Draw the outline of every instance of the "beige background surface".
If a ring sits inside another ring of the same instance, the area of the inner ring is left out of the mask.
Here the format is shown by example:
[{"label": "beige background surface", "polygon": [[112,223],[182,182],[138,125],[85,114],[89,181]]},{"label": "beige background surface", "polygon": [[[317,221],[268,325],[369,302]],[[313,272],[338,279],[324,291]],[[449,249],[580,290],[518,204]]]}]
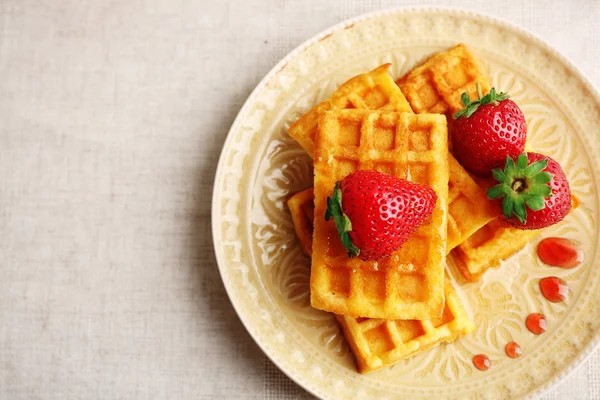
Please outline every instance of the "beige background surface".
[{"label": "beige background surface", "polygon": [[[220,150],[230,125],[252,89],[278,60],[306,39],[333,24],[365,12],[409,3],[400,1],[254,0],[193,1],[169,0],[54,1],[6,0],[0,2],[0,325],[0,399],[308,399],[312,397],[289,380],[270,363],[247,334],[229,303],[219,276],[212,248],[210,213],[212,184]],[[598,88],[600,84],[600,1],[479,2],[464,0],[430,2],[486,12],[533,31],[575,62]],[[577,372],[543,399],[600,399],[600,352],[596,352]]]}]

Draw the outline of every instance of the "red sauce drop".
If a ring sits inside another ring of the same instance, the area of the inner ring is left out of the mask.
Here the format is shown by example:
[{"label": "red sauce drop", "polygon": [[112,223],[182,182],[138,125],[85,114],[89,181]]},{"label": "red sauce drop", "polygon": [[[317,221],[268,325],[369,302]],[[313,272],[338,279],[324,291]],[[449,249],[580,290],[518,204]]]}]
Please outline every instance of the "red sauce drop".
[{"label": "red sauce drop", "polygon": [[473,357],[473,363],[476,368],[481,371],[485,371],[489,369],[491,365],[491,363],[488,356],[487,356],[483,354],[478,354]]},{"label": "red sauce drop", "polygon": [[543,314],[537,313],[531,313],[526,319],[526,325],[529,331],[537,335],[538,335],[546,331],[547,327],[546,319]]},{"label": "red sauce drop", "polygon": [[521,348],[519,344],[515,342],[509,342],[505,347],[505,351],[508,357],[513,358],[517,358],[521,356],[522,352]]},{"label": "red sauce drop", "polygon": [[567,269],[573,268],[579,265],[583,260],[583,252],[577,248],[574,243],[567,239],[554,237],[544,239],[538,244],[537,253],[541,261],[549,265]]},{"label": "red sauce drop", "polygon": [[549,301],[554,303],[562,301],[566,298],[569,293],[569,287],[565,281],[557,277],[547,277],[540,280],[539,284],[542,295]]}]

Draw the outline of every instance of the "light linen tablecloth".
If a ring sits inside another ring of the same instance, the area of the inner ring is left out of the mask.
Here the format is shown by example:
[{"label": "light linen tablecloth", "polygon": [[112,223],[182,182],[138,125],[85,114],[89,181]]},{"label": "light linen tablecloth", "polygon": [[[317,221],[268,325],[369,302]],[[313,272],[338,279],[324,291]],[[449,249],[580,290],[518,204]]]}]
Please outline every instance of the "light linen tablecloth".
[{"label": "light linen tablecloth", "polygon": [[[278,60],[303,41],[331,25],[365,12],[409,4],[401,1],[253,0],[97,0],[2,0],[0,9],[0,400],[57,399],[308,399],[312,397],[279,372],[254,344],[233,311],[220,280],[212,248],[210,213],[212,185],[218,157],[230,125],[251,90]],[[596,1],[480,1],[457,0],[434,3],[482,11],[505,19],[535,32],[573,60],[596,85],[600,87],[600,4]],[[599,352],[545,399],[600,399],[600,359]]]}]

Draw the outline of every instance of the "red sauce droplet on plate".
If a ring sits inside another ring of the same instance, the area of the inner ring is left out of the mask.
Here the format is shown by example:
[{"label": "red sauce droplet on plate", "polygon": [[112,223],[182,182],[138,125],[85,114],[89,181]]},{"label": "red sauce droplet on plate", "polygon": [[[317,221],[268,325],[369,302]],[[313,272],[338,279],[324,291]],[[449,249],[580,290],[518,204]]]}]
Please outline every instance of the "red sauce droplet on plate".
[{"label": "red sauce droplet on plate", "polygon": [[567,269],[573,268],[579,265],[583,260],[583,254],[581,250],[577,248],[574,243],[567,239],[554,237],[550,237],[542,240],[538,245],[537,249],[537,253],[541,261],[549,265]]},{"label": "red sauce droplet on plate", "polygon": [[542,295],[549,301],[554,303],[562,301],[566,298],[569,292],[569,287],[565,281],[557,277],[547,277],[540,280],[539,284]]},{"label": "red sauce droplet on plate", "polygon": [[485,371],[489,369],[491,365],[491,363],[488,356],[487,356],[483,354],[478,354],[473,357],[473,363],[476,368],[481,371]]},{"label": "red sauce droplet on plate", "polygon": [[546,319],[543,314],[537,313],[531,313],[526,319],[526,325],[529,331],[537,335],[538,335],[546,331],[547,327]]},{"label": "red sauce droplet on plate", "polygon": [[508,357],[513,358],[517,358],[521,356],[522,352],[521,348],[519,344],[515,342],[511,342],[506,345],[505,350],[506,353]]}]

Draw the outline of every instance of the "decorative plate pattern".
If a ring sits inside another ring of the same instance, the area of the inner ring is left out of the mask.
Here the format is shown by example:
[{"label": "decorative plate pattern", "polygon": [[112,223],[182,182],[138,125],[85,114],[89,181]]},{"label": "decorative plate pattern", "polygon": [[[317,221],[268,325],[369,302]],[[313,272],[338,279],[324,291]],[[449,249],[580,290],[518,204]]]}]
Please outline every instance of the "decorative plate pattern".
[{"label": "decorative plate pattern", "polygon": [[[600,341],[600,260],[596,257],[599,235],[599,198],[596,188],[600,186],[598,159],[600,144],[596,137],[600,119],[600,96],[573,65],[535,37],[519,29],[490,18],[465,12],[433,9],[406,9],[367,15],[336,26],[300,46],[277,65],[253,92],[231,129],[220,159],[214,190],[213,213],[214,242],[222,278],[238,314],[257,343],[280,368],[302,386],[321,398],[434,398],[443,399],[529,397],[540,394],[579,365]],[[468,44],[497,88],[510,92],[527,117],[530,146],[559,160],[582,204],[562,225],[546,230],[542,236],[566,236],[578,242],[586,255],[585,263],[572,271],[543,266],[535,255],[536,239],[501,267],[488,272],[480,282],[467,284],[454,272],[457,288],[478,328],[475,333],[453,344],[443,345],[368,376],[356,374],[351,355],[332,316],[309,307],[309,261],[297,245],[285,200],[289,195],[312,185],[312,166],[310,158],[287,134],[288,126],[347,79],[389,61],[396,78],[432,53],[461,42]],[[569,283],[571,295],[564,303],[549,303],[541,297],[537,283],[541,277],[555,274]],[[523,322],[530,312],[542,312],[547,316],[549,330],[538,337],[528,332]],[[494,366],[483,373],[472,367],[471,358],[475,353],[488,353]],[[504,356],[504,345],[513,339],[521,345],[524,355],[514,360]]]}]

